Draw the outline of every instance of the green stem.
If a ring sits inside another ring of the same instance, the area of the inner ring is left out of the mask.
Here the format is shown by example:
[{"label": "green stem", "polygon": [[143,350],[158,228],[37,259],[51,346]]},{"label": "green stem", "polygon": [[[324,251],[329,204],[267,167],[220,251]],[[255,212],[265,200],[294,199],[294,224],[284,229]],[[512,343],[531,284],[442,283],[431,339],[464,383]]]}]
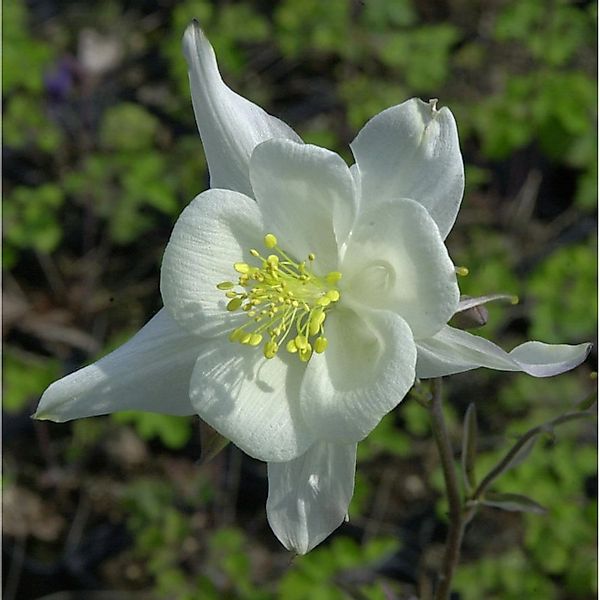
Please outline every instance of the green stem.
[{"label": "green stem", "polygon": [[438,578],[438,582],[434,597],[435,600],[447,600],[450,595],[452,579],[457,565],[459,561],[461,548],[466,523],[463,514],[462,500],[455,468],[453,452],[442,408],[442,378],[433,379],[433,395],[429,408],[432,429],[441,462],[449,505],[449,521],[443,566]]}]

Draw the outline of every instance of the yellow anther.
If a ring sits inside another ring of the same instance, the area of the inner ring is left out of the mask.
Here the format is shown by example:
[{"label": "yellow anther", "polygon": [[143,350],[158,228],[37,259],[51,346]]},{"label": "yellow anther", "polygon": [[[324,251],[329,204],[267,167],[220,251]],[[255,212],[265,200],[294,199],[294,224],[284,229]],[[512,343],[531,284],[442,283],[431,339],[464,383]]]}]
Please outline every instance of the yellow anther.
[{"label": "yellow anther", "polygon": [[262,345],[265,358],[273,358],[283,345],[289,353],[297,354],[302,362],[307,362],[314,352],[321,353],[327,348],[327,341],[323,334],[327,311],[340,299],[340,291],[335,287],[342,274],[338,272],[330,272],[325,278],[311,272],[316,258],[314,253],[309,253],[306,261],[297,261],[278,246],[277,238],[269,232],[264,237],[264,245],[274,252],[265,257],[255,247],[248,250],[253,259],[250,263],[240,262],[233,265],[238,275],[238,283],[224,281],[217,285],[228,299],[227,309],[233,312],[239,309],[249,317],[246,323],[232,332],[228,339],[250,346]]},{"label": "yellow anther", "polygon": [[229,336],[229,340],[232,342],[238,342],[241,337],[244,333],[244,329],[238,328],[231,332]]},{"label": "yellow anther", "polygon": [[265,235],[264,240],[264,244],[266,248],[270,249],[274,248],[277,244],[277,240],[276,236],[270,233],[269,233]]},{"label": "yellow anther", "polygon": [[306,337],[306,336],[300,334],[295,337],[294,341],[296,346],[299,350],[304,350],[308,345],[308,341]]},{"label": "yellow anther", "polygon": [[247,263],[234,263],[233,267],[234,267],[235,271],[242,274],[246,274],[250,272],[251,268],[250,267]]},{"label": "yellow anther", "polygon": [[250,338],[248,342],[248,344],[255,347],[259,345],[262,341],[263,337],[261,334],[253,333]]},{"label": "yellow anther", "polygon": [[309,325],[309,333],[311,336],[316,335],[319,331],[322,324],[325,319],[324,308],[320,307],[314,310],[310,318]]},{"label": "yellow anther", "polygon": [[342,277],[342,276],[341,272],[334,271],[329,273],[326,277],[326,281],[331,285],[335,285]]},{"label": "yellow anther", "polygon": [[328,346],[328,342],[327,338],[321,336],[315,340],[314,347],[315,352],[320,354],[324,352]]},{"label": "yellow anther", "polygon": [[227,310],[232,312],[240,308],[242,304],[242,300],[240,297],[236,297],[231,300],[230,301],[227,305]]},{"label": "yellow anther", "polygon": [[455,267],[455,273],[460,276],[466,276],[469,274],[469,270],[467,267],[463,266],[457,266],[459,267]]},{"label": "yellow anther", "polygon": [[307,344],[307,346],[299,351],[299,357],[302,362],[308,362],[310,359],[312,355],[312,348],[310,344]]},{"label": "yellow anther", "polygon": [[265,358],[269,359],[273,358],[276,354],[279,348],[278,344],[273,340],[270,340],[265,344],[264,349],[264,354]]},{"label": "yellow anther", "polygon": [[520,300],[518,296],[517,295],[513,295],[510,301],[512,305],[516,305],[518,304]]}]

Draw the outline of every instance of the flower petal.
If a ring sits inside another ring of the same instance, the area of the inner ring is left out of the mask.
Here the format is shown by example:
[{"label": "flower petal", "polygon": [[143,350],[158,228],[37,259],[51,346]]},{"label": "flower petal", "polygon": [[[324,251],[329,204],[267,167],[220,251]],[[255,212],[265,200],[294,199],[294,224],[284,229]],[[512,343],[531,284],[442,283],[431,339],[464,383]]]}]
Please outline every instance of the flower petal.
[{"label": "flower petal", "polygon": [[285,547],[300,554],[305,554],[331,534],[345,519],[353,492],[356,461],[356,444],[336,444],[320,442],[315,444],[303,455],[289,462],[268,464],[269,495],[267,501],[267,515],[269,523],[275,534]]},{"label": "flower petal", "polygon": [[58,422],[128,410],[142,410],[177,415],[190,415],[195,413],[189,399],[189,380],[203,341],[181,329],[163,308],[128,342],[100,360],[69,375],[52,384],[43,394],[34,417]]},{"label": "flower petal", "polygon": [[161,272],[161,294],[166,308],[176,321],[190,332],[207,336],[233,329],[240,317],[226,310],[227,299],[224,292],[216,288],[217,284],[227,280],[237,281],[238,275],[234,270],[234,263],[252,260],[249,250],[262,242],[263,232],[259,210],[255,202],[242,194],[233,191],[213,189],[200,194],[184,210],[175,225],[163,258]]},{"label": "flower petal", "polygon": [[442,238],[446,237],[455,221],[464,191],[464,170],[455,120],[449,109],[444,107],[437,111],[433,100],[429,104],[415,98],[385,110],[374,117],[364,126],[351,145],[361,175],[362,201],[369,205],[384,199],[411,198],[423,204],[438,225]]},{"label": "flower petal", "polygon": [[260,460],[276,462],[291,460],[304,453],[315,439],[307,427],[299,408],[299,390],[304,366],[295,358],[283,352],[268,360],[263,357],[260,349],[231,342],[226,338],[215,338],[204,348],[196,363],[191,380],[190,393],[192,404],[202,419],[248,454]]},{"label": "flower petal", "polygon": [[248,177],[248,162],[254,147],[261,142],[273,138],[287,138],[301,143],[299,136],[288,126],[278,119],[268,114],[264,110],[232,91],[223,81],[219,72],[214,51],[198,24],[195,20],[186,29],[183,40],[183,49],[188,64],[192,98],[195,116],[209,166],[211,187],[230,189],[250,195],[251,189]]},{"label": "flower petal", "polygon": [[361,440],[374,428],[384,415],[394,408],[403,398],[413,384],[415,376],[416,349],[410,329],[403,319],[388,311],[373,311],[359,315],[351,310],[338,307],[327,316],[325,331],[330,344],[322,355],[313,355],[307,366],[300,394],[301,404],[304,418],[318,439],[341,443],[355,442]]},{"label": "flower petal", "polygon": [[402,317],[409,325],[415,339],[431,336],[442,328],[454,313],[459,302],[459,291],[454,267],[438,230],[428,212],[417,201],[406,199],[384,202],[360,212],[345,254],[342,267],[343,278],[340,283],[343,300],[374,308],[393,311]]},{"label": "flower petal", "polygon": [[578,366],[588,356],[592,344],[566,345],[552,345],[539,342],[527,342],[515,348],[509,354],[488,340],[448,326],[431,338],[418,341],[417,377],[422,378],[438,377],[466,371],[480,367],[484,367],[506,371],[522,371],[536,377],[546,377],[559,374]]},{"label": "flower petal", "polygon": [[346,240],[353,222],[355,213],[355,183],[347,165],[337,154],[313,145],[296,143],[284,140],[271,140],[256,147],[250,162],[250,176],[255,197],[263,215],[265,227],[279,237],[282,248],[297,260],[303,260],[311,251],[316,254],[315,268],[322,271],[321,275],[338,268],[338,247]]}]

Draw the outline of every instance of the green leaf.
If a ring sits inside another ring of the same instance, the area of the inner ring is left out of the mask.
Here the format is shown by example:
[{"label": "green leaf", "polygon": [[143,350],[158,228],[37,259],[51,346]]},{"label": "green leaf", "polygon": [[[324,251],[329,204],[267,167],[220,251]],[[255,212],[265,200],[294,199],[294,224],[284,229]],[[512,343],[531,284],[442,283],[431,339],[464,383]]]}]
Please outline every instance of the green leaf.
[{"label": "green leaf", "polygon": [[531,294],[536,303],[532,315],[531,337],[553,343],[567,343],[590,339],[594,336],[597,324],[597,249],[595,240],[591,239],[586,243],[560,248],[537,267],[532,276],[530,286]]},{"label": "green leaf", "polygon": [[2,13],[3,50],[2,63],[2,77],[3,95],[20,88],[35,94],[41,93],[43,89],[43,77],[44,69],[50,62],[54,56],[54,52],[50,45],[40,41],[39,27],[36,36],[30,34],[28,23],[27,5],[25,0],[13,0],[2,5]]},{"label": "green leaf", "polygon": [[25,409],[29,404],[38,399],[45,388],[60,376],[60,368],[57,361],[33,356],[16,354],[6,349],[3,364],[3,394],[2,407],[9,413],[17,413]]},{"label": "green leaf", "polygon": [[124,411],[112,414],[113,420],[119,423],[129,423],[133,424],[137,432],[142,438],[147,440],[158,437],[165,446],[169,448],[176,449],[183,447],[189,440],[192,434],[192,420],[188,417],[184,417],[146,412],[138,411]]},{"label": "green leaf", "polygon": [[523,512],[538,514],[544,514],[548,511],[538,503],[524,495],[511,493],[498,493],[488,492],[485,496],[483,500],[480,500],[480,504],[487,506],[501,509],[506,511]]},{"label": "green leaf", "polygon": [[56,248],[62,237],[62,229],[58,217],[58,212],[64,201],[64,192],[59,186],[53,183],[47,183],[36,187],[19,186],[13,189],[10,194],[5,197],[3,220],[4,227],[3,234],[7,243],[15,247],[23,249],[33,249],[46,253],[52,252]]},{"label": "green leaf", "polygon": [[43,111],[44,106],[37,97],[20,92],[11,96],[6,103],[5,108],[6,112],[3,121],[3,140],[6,145],[14,148],[23,149],[31,146],[36,147],[45,152],[50,153],[57,152],[63,142],[63,135],[61,129]]},{"label": "green leaf", "polygon": [[100,137],[101,143],[105,148],[115,150],[144,150],[152,146],[159,128],[159,120],[139,104],[124,102],[108,109],[104,115],[100,130]]},{"label": "green leaf", "polygon": [[304,0],[300,3],[296,0],[284,0],[276,5],[275,16],[277,41],[284,55],[291,57],[297,57],[306,52],[315,53],[331,53],[343,55],[348,55],[354,53],[358,47],[351,35],[351,5],[345,0],[331,0],[325,3],[320,0]]}]

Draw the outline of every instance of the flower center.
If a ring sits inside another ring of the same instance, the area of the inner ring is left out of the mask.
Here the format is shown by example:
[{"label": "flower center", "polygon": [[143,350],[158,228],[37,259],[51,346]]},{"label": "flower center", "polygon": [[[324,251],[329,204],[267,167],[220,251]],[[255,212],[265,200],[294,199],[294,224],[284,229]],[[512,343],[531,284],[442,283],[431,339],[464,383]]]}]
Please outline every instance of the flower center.
[{"label": "flower center", "polygon": [[[302,362],[307,362],[314,352],[323,353],[329,343],[323,332],[327,313],[340,298],[340,293],[336,286],[342,274],[333,270],[324,277],[316,276],[309,267],[315,261],[315,254],[309,253],[307,261],[297,262],[280,248],[276,237],[270,233],[264,236],[264,247],[274,252],[265,258],[254,248],[249,252],[261,266],[256,266],[246,263],[236,263],[232,266],[239,275],[238,282],[225,281],[218,284],[217,288],[224,291],[229,301],[226,309],[232,312],[240,310],[247,314],[248,322],[232,331],[229,337],[230,341],[258,347],[265,339],[263,350],[265,358],[273,358],[284,343],[287,351],[298,356]],[[236,291],[236,286],[242,290]]]}]

